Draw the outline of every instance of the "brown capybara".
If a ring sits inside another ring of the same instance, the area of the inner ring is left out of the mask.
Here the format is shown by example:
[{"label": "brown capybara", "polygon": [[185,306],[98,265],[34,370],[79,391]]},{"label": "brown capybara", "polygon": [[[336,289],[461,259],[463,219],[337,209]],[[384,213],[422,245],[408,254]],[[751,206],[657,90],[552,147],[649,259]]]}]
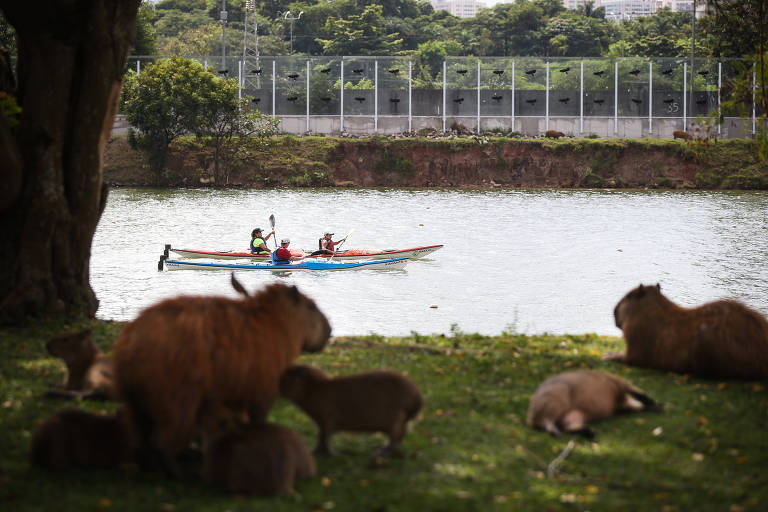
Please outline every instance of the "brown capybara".
[{"label": "brown capybara", "polygon": [[693,308],[680,307],[665,297],[657,286],[639,286],[624,296],[614,309],[615,324],[623,331],[626,347],[625,354],[609,354],[604,358],[623,362],[632,365],[714,378],[764,379],[768,377],[768,321],[759,313],[738,302],[731,300],[719,300]]},{"label": "brown capybara", "polygon": [[30,462],[34,466],[57,470],[77,468],[98,468],[115,467],[133,460],[134,437],[132,427],[124,411],[118,410],[116,414],[108,415],[92,413],[81,409],[67,408],[56,412],[38,426],[33,436],[31,445]]},{"label": "brown capybara", "polygon": [[556,138],[554,139],[560,138],[565,136],[564,133],[556,130],[547,130],[545,133],[545,137],[552,138]]},{"label": "brown capybara", "polygon": [[229,408],[236,416],[244,413],[255,423],[264,421],[273,400],[278,396],[280,375],[302,351],[315,352],[324,349],[330,335],[330,326],[325,316],[310,299],[291,286],[273,284],[250,296],[232,274],[232,286],[245,297],[240,299],[206,296],[188,296],[165,300],[144,310],[135,320],[126,325],[118,337],[113,353],[118,394],[127,406],[135,424],[138,437],[137,461],[145,470],[159,463],[170,475],[179,476],[174,459],[200,431],[205,418],[213,411]]},{"label": "brown capybara", "polygon": [[53,390],[47,393],[51,396],[58,396],[88,398],[115,398],[114,385],[113,366],[111,358],[102,354],[92,341],[90,336],[91,330],[85,330],[77,333],[56,337],[46,342],[46,349],[50,354],[63,360],[67,368],[67,375],[63,389]]},{"label": "brown capybara", "polygon": [[280,393],[299,406],[318,426],[318,443],[314,452],[324,455],[330,455],[330,438],[337,431],[382,432],[388,435],[389,443],[379,452],[383,454],[397,452],[406,431],[407,423],[417,415],[422,408],[423,400],[418,388],[408,379],[397,372],[381,370],[343,377],[331,378],[317,368],[297,364],[286,370],[280,381]]},{"label": "brown capybara", "polygon": [[235,429],[212,440],[206,448],[203,469],[203,477],[207,482],[225,488],[234,493],[255,494],[271,496],[291,491],[295,479],[306,479],[315,475],[315,464],[312,456],[302,438],[297,434],[289,429],[276,424],[265,424],[250,425]]},{"label": "brown capybara", "polygon": [[688,141],[692,140],[693,137],[686,131],[682,130],[674,130],[673,133],[673,139],[680,139]]},{"label": "brown capybara", "polygon": [[594,437],[594,433],[587,423],[608,418],[620,412],[646,410],[660,411],[662,407],[628,381],[612,374],[596,371],[583,370],[562,373],[549,378],[542,383],[532,397],[530,402],[527,419],[528,425],[544,430],[555,437],[564,433],[578,433],[590,438]]}]

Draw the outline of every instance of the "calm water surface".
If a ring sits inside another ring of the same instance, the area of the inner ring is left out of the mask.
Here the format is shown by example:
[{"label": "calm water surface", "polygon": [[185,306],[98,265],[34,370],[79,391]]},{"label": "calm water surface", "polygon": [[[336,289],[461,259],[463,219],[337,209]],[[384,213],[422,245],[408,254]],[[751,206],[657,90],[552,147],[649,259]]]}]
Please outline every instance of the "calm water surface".
[{"label": "calm water surface", "polygon": [[238,278],[251,290],[273,282],[288,282],[315,299],[330,320],[336,335],[376,334],[389,335],[448,333],[454,323],[463,331],[498,335],[504,328],[526,333],[580,333],[621,334],[613,323],[612,310],[618,300],[637,283],[661,283],[663,292],[685,307],[722,297],[736,298],[768,314],[768,193],[720,192],[531,191],[279,190],[260,191],[113,189],[92,246],[91,283],[101,302],[96,316],[103,319],[131,320],[145,307],[161,299],[182,294],[221,294],[234,297],[227,271],[157,271],[157,262],[166,242],[180,248],[219,250],[246,250],[253,227],[269,228],[268,215],[275,214],[277,238],[291,237],[293,247],[314,249],[325,228],[335,231],[337,239],[356,227],[345,246],[357,248],[401,248],[442,243],[446,245],[427,260],[410,262],[404,271],[295,272],[283,278],[264,271],[239,271]]}]

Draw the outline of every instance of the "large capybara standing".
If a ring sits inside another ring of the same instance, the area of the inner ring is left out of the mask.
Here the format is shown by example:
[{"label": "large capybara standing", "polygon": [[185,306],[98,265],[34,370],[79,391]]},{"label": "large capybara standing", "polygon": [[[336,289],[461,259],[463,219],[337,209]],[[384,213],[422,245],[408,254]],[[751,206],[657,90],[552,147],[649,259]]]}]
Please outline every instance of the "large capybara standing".
[{"label": "large capybara standing", "polygon": [[187,447],[212,415],[229,408],[236,417],[243,413],[256,423],[264,421],[272,402],[278,396],[280,375],[302,351],[315,352],[323,349],[330,335],[330,326],[325,316],[310,299],[291,286],[272,284],[251,297],[232,274],[232,285],[244,296],[241,300],[222,297],[181,297],[165,300],[145,310],[119,334],[113,353],[118,393],[131,413],[139,439],[137,462],[145,468],[159,464],[172,475],[180,473],[173,458]]},{"label": "large capybara standing", "polygon": [[34,466],[57,470],[63,470],[77,468],[97,468],[116,467],[133,459],[134,439],[132,426],[123,410],[111,415],[97,414],[74,408],[68,408],[57,411],[38,426],[32,438],[30,457],[30,462]]},{"label": "large capybara standing", "polygon": [[298,365],[287,369],[280,380],[280,391],[282,395],[295,403],[316,423],[319,430],[316,453],[330,455],[330,438],[337,431],[367,432],[383,432],[389,436],[389,444],[382,449],[380,453],[397,452],[406,431],[407,423],[417,415],[422,408],[423,400],[418,388],[408,379],[397,372],[381,370],[343,377],[331,378],[319,369],[307,366]]},{"label": "large capybara standing", "polygon": [[306,479],[315,475],[315,463],[305,443],[299,435],[287,428],[274,424],[264,424],[239,427],[213,439],[206,447],[203,471],[203,478],[210,483],[228,489],[230,492],[271,496],[291,491],[295,479]]},{"label": "large capybara standing", "polygon": [[645,410],[661,411],[661,406],[643,392],[626,380],[612,374],[596,371],[582,370],[562,373],[549,378],[542,383],[532,397],[530,402],[527,419],[528,425],[544,430],[554,436],[559,436],[564,432],[581,434],[590,438],[595,436],[588,423],[609,418],[621,412]]},{"label": "large capybara standing", "polygon": [[768,379],[768,321],[759,313],[738,302],[730,300],[719,300],[693,308],[680,307],[662,295],[659,285],[653,286],[640,285],[620,300],[614,311],[615,323],[623,332],[626,344],[625,354],[609,355],[605,359],[621,361],[633,365],[715,378]]},{"label": "large capybara standing", "polygon": [[111,358],[105,355],[95,346],[90,337],[91,331],[85,330],[75,333],[56,337],[46,342],[46,349],[50,354],[63,360],[67,368],[67,375],[63,389],[50,391],[48,395],[70,397],[115,398],[114,384],[113,365]]}]

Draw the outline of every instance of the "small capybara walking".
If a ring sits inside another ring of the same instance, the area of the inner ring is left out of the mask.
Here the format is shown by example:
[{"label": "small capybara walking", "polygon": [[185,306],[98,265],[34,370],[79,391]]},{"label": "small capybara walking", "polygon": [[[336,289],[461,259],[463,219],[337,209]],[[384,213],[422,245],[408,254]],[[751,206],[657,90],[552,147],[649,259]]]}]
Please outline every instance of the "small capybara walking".
[{"label": "small capybara walking", "polygon": [[211,441],[206,448],[203,470],[203,477],[207,482],[225,488],[234,493],[257,494],[267,496],[271,496],[291,491],[295,479],[306,479],[315,475],[315,464],[312,456],[302,438],[290,429],[274,424],[248,425],[231,431]]},{"label": "small capybara walking", "polygon": [[291,286],[272,284],[253,296],[248,294],[232,274],[232,286],[245,297],[238,299],[219,297],[182,297],[165,300],[145,310],[122,330],[116,342],[113,354],[118,394],[125,403],[135,423],[138,440],[137,462],[145,469],[160,464],[170,475],[179,476],[179,469],[174,459],[204,427],[204,418],[228,408],[236,416],[245,415],[254,423],[263,422],[274,399],[278,396],[280,375],[302,351],[315,352],[324,349],[330,335],[330,326],[325,316],[310,299]]},{"label": "small capybara walking", "polygon": [[134,437],[131,424],[122,410],[112,415],[96,414],[81,409],[67,408],[58,411],[41,423],[34,433],[31,445],[30,462],[34,466],[57,470],[77,468],[98,468],[115,467],[133,460]]},{"label": "small capybara walking", "polygon": [[673,133],[673,139],[680,139],[688,141],[692,140],[693,138],[687,131],[681,130],[674,130]]},{"label": "small capybara walking", "polygon": [[331,378],[319,369],[298,364],[285,371],[280,382],[281,394],[299,406],[318,426],[318,442],[315,453],[330,455],[330,438],[337,431],[382,432],[388,435],[390,443],[381,449],[382,454],[397,452],[406,431],[407,423],[417,415],[422,408],[423,400],[418,388],[408,379],[397,372],[381,370],[343,377]]},{"label": "small capybara walking", "polygon": [[75,333],[57,337],[50,340],[46,343],[46,349],[50,354],[63,360],[67,368],[67,375],[63,389],[49,391],[49,396],[57,396],[89,398],[115,398],[114,385],[113,364],[111,358],[101,353],[92,342],[89,329]]},{"label": "small capybara walking", "polygon": [[731,300],[719,300],[693,308],[680,307],[662,295],[659,285],[653,286],[640,285],[624,296],[614,309],[615,324],[622,329],[626,345],[626,353],[606,355],[606,359],[620,361],[633,365],[714,378],[768,379],[768,321],[759,313],[738,302]]},{"label": "small capybara walking", "polygon": [[662,407],[628,381],[612,374],[595,371],[583,370],[562,373],[549,378],[542,383],[531,398],[527,419],[528,425],[544,430],[554,436],[559,436],[564,432],[581,434],[589,438],[594,437],[594,433],[587,423],[608,418],[620,412],[646,410],[660,411]]},{"label": "small capybara walking", "polygon": [[545,137],[551,138],[555,138],[555,139],[566,136],[563,134],[565,133],[555,130],[547,130],[545,133]]}]

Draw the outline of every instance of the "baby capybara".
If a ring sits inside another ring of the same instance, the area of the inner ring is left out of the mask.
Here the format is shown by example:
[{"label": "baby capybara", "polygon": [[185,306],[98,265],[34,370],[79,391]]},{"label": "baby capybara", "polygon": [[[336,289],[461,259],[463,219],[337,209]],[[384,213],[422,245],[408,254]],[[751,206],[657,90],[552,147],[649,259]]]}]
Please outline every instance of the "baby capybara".
[{"label": "baby capybara", "polygon": [[113,366],[111,358],[101,353],[92,342],[89,329],[72,334],[60,336],[49,340],[46,345],[46,349],[50,354],[63,360],[67,368],[67,375],[63,389],[50,391],[49,395],[53,396],[103,398],[115,398],[114,385]]},{"label": "baby capybara", "polygon": [[688,141],[692,140],[693,137],[687,132],[683,130],[674,130],[673,133],[673,139],[677,139],[679,138]]},{"label": "baby capybara", "polygon": [[732,300],[719,300],[692,308],[680,307],[662,295],[659,285],[653,286],[640,285],[625,296],[615,307],[614,314],[616,326],[622,329],[626,345],[626,353],[606,355],[606,359],[620,361],[633,365],[714,378],[768,379],[768,322],[764,316],[742,304]]},{"label": "baby capybara", "polygon": [[271,496],[291,491],[295,479],[306,479],[315,475],[315,464],[312,456],[302,438],[290,429],[274,424],[261,424],[245,426],[235,429],[215,439],[206,446],[203,476],[206,481],[235,493],[255,494]]},{"label": "baby capybara", "polygon": [[320,370],[309,366],[298,365],[288,368],[280,380],[280,393],[296,404],[318,425],[318,442],[315,453],[330,455],[330,438],[336,431],[383,432],[389,436],[389,444],[382,449],[380,453],[397,452],[406,431],[407,423],[417,415],[422,408],[423,400],[418,388],[408,379],[397,372],[380,370],[344,377],[331,378]]},{"label": "baby capybara", "polygon": [[594,433],[587,423],[608,418],[620,412],[646,410],[661,411],[661,406],[626,380],[605,372],[582,370],[562,373],[549,378],[542,383],[531,398],[527,419],[528,425],[544,430],[554,436],[558,436],[564,433],[578,433],[590,438],[594,437]]},{"label": "baby capybara", "polygon": [[130,422],[122,409],[113,415],[96,414],[80,409],[68,408],[57,411],[38,426],[32,438],[30,461],[32,465],[49,469],[60,470],[76,468],[97,468],[116,467],[133,459],[134,438]]},{"label": "baby capybara", "polygon": [[291,286],[272,284],[251,297],[232,274],[232,284],[244,297],[240,299],[208,296],[167,299],[146,309],[122,330],[116,342],[113,355],[118,393],[128,408],[135,423],[138,438],[137,461],[144,469],[159,465],[171,475],[180,476],[174,459],[203,428],[204,419],[214,411],[229,409],[237,416],[245,414],[255,423],[264,421],[273,400],[278,396],[280,375],[302,351],[315,352],[323,349],[330,335],[330,326],[325,316],[310,299]]}]

